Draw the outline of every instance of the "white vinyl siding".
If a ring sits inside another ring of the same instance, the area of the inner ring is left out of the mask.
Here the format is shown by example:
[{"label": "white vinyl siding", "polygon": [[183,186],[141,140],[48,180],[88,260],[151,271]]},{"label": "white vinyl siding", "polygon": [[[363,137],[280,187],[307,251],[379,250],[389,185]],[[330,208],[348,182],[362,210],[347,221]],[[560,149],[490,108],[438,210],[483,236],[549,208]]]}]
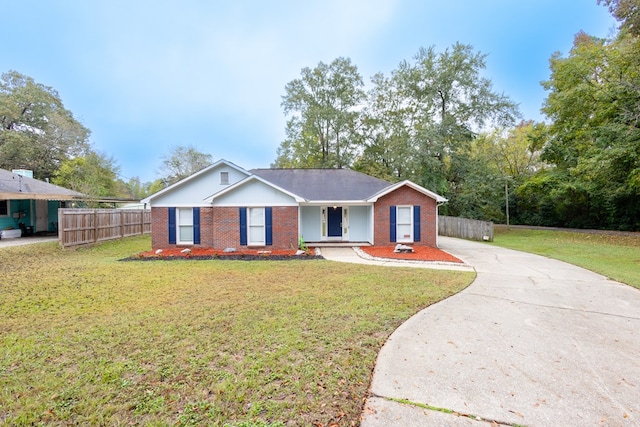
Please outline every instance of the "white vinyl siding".
[{"label": "white vinyl siding", "polygon": [[247,227],[248,229],[248,245],[265,245],[265,208],[248,208],[248,213],[247,217],[248,221]]},{"label": "white vinyl siding", "polygon": [[317,206],[303,206],[300,208],[301,222],[301,235],[306,242],[316,242],[321,240],[322,236],[321,232],[322,230],[321,207]]},{"label": "white vinyl siding", "polygon": [[193,208],[178,208],[177,211],[177,228],[178,244],[193,244],[194,237],[193,226]]},{"label": "white vinyl siding", "polygon": [[297,206],[297,203],[293,197],[260,181],[254,180],[243,184],[232,191],[219,196],[213,200],[213,206],[228,206],[249,207],[272,206]]},{"label": "white vinyl siding", "polygon": [[[215,194],[244,179],[248,176],[248,172],[240,171],[230,167],[223,163],[219,166],[199,175],[189,178],[188,182],[178,185],[171,190],[152,198],[151,205],[155,207],[167,206],[186,207],[190,207],[194,206],[194,202],[204,206],[200,201]],[[228,177],[228,184],[221,184],[221,172],[226,172]]]},{"label": "white vinyl siding", "polygon": [[397,242],[413,242],[413,206],[397,206],[396,230],[396,234]]},{"label": "white vinyl siding", "polygon": [[349,240],[355,242],[370,242],[372,238],[370,233],[371,229],[371,207],[367,206],[351,206],[349,214]]}]

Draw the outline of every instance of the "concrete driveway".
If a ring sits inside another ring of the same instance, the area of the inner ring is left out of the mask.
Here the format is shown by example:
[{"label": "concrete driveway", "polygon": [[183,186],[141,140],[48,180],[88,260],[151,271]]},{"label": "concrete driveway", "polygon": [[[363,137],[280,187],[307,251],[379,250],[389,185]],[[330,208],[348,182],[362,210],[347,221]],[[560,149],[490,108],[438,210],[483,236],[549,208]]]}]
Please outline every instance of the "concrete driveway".
[{"label": "concrete driveway", "polygon": [[586,270],[555,260],[484,244],[442,237],[439,246],[475,267],[478,275],[473,284],[462,292],[420,312],[396,330],[381,350],[374,372],[370,393],[363,412],[362,427],[401,426],[467,426],[500,425],[553,426],[640,426],[640,291]]},{"label": "concrete driveway", "polygon": [[7,239],[0,239],[0,249],[6,247],[18,246],[56,241],[58,241],[58,236],[34,236],[32,237],[17,238]]}]

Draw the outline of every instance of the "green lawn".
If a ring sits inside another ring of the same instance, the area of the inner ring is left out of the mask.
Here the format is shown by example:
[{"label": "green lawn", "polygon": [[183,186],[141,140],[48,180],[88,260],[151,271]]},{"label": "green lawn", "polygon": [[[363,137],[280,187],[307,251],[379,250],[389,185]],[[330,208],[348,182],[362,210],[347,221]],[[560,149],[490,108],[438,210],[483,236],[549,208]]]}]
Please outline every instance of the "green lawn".
[{"label": "green lawn", "polygon": [[377,353],[391,331],[417,311],[465,288],[475,276],[471,273],[344,264],[320,260],[294,261],[118,261],[151,247],[148,236],[106,243],[88,249],[62,250],[54,243],[0,249],[0,425],[180,425],[249,426],[328,425],[333,422],[340,426],[357,425]]},{"label": "green lawn", "polygon": [[496,228],[494,238],[494,244],[504,247],[542,255],[571,263],[601,274],[612,279],[640,288],[640,236],[636,234],[631,236],[547,230],[511,229]]}]

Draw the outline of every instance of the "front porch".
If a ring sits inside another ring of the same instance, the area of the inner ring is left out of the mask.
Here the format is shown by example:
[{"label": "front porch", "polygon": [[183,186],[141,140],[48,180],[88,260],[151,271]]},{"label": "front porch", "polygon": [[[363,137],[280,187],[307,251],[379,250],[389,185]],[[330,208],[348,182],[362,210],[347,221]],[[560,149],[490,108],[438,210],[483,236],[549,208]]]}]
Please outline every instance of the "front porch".
[{"label": "front porch", "polygon": [[365,247],[369,247],[373,245],[369,242],[356,242],[334,241],[322,241],[320,242],[304,242],[309,247]]},{"label": "front porch", "polygon": [[318,205],[304,205],[300,207],[300,233],[307,246],[341,247],[368,246],[373,245],[373,208],[371,204],[327,204]]}]

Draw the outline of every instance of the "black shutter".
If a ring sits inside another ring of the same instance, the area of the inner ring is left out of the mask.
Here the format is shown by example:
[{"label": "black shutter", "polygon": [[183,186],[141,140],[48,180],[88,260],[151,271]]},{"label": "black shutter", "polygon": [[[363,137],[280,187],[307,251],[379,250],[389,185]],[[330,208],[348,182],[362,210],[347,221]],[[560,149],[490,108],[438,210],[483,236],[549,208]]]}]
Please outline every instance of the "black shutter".
[{"label": "black shutter", "polygon": [[269,246],[273,244],[272,231],[272,208],[270,207],[265,207],[265,243]]},{"label": "black shutter", "polygon": [[195,207],[194,209],[193,207],[193,236],[194,244],[200,244],[200,209],[199,207]]},{"label": "black shutter", "polygon": [[240,225],[240,245],[242,245],[246,246],[247,244],[247,208],[245,207],[241,207],[240,209],[239,207]]},{"label": "black shutter", "polygon": [[169,244],[176,244],[176,207],[168,207],[168,236]]},{"label": "black shutter", "polygon": [[390,215],[389,213],[390,221],[390,242],[397,242],[396,233],[397,226],[396,221],[396,215],[397,211],[396,206],[390,206]]},{"label": "black shutter", "polygon": [[421,240],[421,236],[420,207],[419,205],[413,207],[414,223],[413,222],[414,231],[413,229],[414,238],[414,242],[418,242]]}]

